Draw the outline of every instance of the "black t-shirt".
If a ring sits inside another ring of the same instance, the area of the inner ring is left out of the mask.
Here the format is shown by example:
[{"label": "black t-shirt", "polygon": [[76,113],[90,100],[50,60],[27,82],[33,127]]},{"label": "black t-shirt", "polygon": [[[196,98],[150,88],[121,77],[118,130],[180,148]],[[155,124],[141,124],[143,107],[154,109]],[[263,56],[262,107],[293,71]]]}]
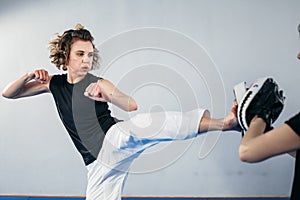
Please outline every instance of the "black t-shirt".
[{"label": "black t-shirt", "polygon": [[83,159],[86,165],[92,163],[97,157],[101,148],[106,133],[112,125],[113,125],[119,121],[117,119],[113,118],[106,102],[95,101],[85,96],[84,95],[84,91],[89,84],[99,80],[99,78],[91,74],[87,74],[85,78],[76,84],[71,84],[67,82],[67,74],[63,74],[61,75],[54,75],[51,80],[50,85],[50,90],[54,98],[59,115],[73,142]]},{"label": "black t-shirt", "polygon": [[[297,150],[296,160],[294,176],[293,187],[292,186],[291,200],[299,200],[300,198],[300,150]],[[287,121],[286,122],[299,136],[300,138],[300,113],[299,113]]]}]

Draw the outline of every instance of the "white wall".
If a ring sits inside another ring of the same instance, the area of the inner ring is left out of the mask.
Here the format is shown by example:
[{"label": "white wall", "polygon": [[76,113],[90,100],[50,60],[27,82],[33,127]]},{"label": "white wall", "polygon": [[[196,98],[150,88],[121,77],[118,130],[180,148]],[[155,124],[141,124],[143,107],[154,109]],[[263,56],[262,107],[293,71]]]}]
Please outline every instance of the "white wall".
[{"label": "white wall", "polygon": [[[233,97],[232,86],[243,80],[250,82],[256,78],[269,75],[274,76],[284,89],[287,97],[287,104],[282,115],[276,124],[280,124],[299,110],[297,82],[300,70],[296,55],[300,48],[296,25],[300,22],[300,0],[254,0],[250,1],[238,0],[219,1],[215,0],[181,0],[81,1],[77,0],[55,1],[14,1],[0,0],[0,45],[1,71],[0,85],[3,89],[6,84],[28,71],[38,68],[46,68],[51,74],[60,72],[48,60],[47,42],[58,32],[71,28],[79,22],[91,30],[102,56],[103,62],[102,68],[94,73],[111,80],[123,90],[135,97],[139,105],[140,111],[128,115],[112,106],[112,110],[116,116],[125,119],[140,112],[167,110],[185,111],[198,107],[205,107],[211,110],[214,117],[222,117],[230,108]],[[237,152],[241,134],[234,132],[213,132],[193,140],[160,145],[148,151],[135,162],[125,187],[124,195],[163,196],[276,196],[289,195],[293,173],[294,160],[286,155],[273,158],[258,164],[244,164],[239,161]],[[84,195],[86,184],[86,170],[59,119],[51,95],[46,95],[13,101],[0,98],[0,158],[0,194],[69,195]]]}]

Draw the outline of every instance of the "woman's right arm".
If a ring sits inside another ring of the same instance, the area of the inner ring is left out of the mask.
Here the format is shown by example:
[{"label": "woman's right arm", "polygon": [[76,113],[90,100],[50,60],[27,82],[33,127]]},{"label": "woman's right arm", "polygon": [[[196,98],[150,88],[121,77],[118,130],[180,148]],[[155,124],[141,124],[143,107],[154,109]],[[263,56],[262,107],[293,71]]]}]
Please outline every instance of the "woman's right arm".
[{"label": "woman's right arm", "polygon": [[50,81],[52,77],[53,76],[49,76],[48,72],[46,70],[40,69],[41,70],[36,70],[32,72],[29,72],[25,74],[16,80],[11,83],[3,90],[2,95],[4,97],[12,99],[16,99],[18,98],[32,96],[48,92],[50,91],[49,86]]}]

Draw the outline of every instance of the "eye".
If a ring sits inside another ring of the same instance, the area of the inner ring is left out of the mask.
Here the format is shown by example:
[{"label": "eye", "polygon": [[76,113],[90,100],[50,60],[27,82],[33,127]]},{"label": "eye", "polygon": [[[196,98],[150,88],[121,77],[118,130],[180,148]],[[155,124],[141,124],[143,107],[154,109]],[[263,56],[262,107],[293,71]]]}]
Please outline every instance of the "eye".
[{"label": "eye", "polygon": [[94,52],[92,52],[88,54],[88,57],[93,57],[94,56]]},{"label": "eye", "polygon": [[80,57],[84,56],[84,51],[77,51],[75,52],[76,56]]}]

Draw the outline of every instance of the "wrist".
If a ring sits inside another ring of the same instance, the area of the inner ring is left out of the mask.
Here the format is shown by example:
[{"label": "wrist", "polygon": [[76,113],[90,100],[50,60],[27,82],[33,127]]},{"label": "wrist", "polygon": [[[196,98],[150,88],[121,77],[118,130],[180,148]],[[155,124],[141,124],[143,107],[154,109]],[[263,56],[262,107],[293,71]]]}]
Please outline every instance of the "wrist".
[{"label": "wrist", "polygon": [[34,79],[35,75],[33,72],[28,72],[22,77],[24,77],[24,81],[27,82],[33,79]]},{"label": "wrist", "polygon": [[266,128],[266,122],[264,121],[265,120],[257,116],[256,116],[251,120],[249,128],[257,130],[257,132],[264,132],[264,131]]},{"label": "wrist", "polygon": [[256,114],[256,116],[254,116],[250,123],[251,124],[265,125],[266,123],[264,119],[260,117],[259,118]]}]

